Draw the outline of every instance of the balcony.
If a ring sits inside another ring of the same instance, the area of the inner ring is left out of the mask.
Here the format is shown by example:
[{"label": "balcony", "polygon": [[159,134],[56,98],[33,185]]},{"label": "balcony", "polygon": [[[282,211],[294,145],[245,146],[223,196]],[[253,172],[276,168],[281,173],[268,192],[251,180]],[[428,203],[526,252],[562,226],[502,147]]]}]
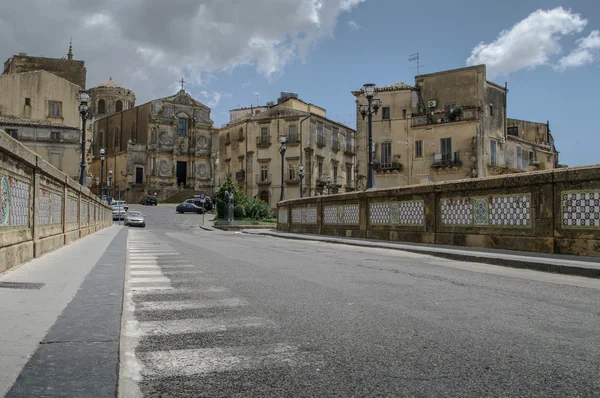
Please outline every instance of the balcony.
[{"label": "balcony", "polygon": [[257,137],[257,147],[269,147],[271,144],[271,136],[269,135],[270,136],[265,136]]},{"label": "balcony", "polygon": [[376,173],[399,173],[403,171],[403,164],[399,162],[384,162],[386,163],[379,162],[375,161],[377,162],[374,162],[374,169]]},{"label": "balcony", "polygon": [[265,178],[261,178],[261,175],[257,175],[257,180],[256,184],[260,186],[266,186],[271,185],[272,181],[272,175],[270,174],[267,175],[263,177]]},{"label": "balcony", "polygon": [[320,148],[322,148],[326,146],[326,140],[324,136],[317,136],[317,146]]},{"label": "balcony", "polygon": [[298,138],[297,134],[293,134],[293,135],[288,134],[286,137],[287,138],[286,145],[291,146],[299,145],[300,144],[300,140]]},{"label": "balcony", "polygon": [[411,121],[412,127],[416,127],[430,125],[451,123],[461,121],[477,120],[479,117],[479,111],[481,110],[474,106],[466,106],[462,108],[455,108],[450,111],[437,111],[430,114],[413,114]]},{"label": "balcony", "polygon": [[325,186],[327,183],[328,178],[330,178],[331,177],[327,174],[319,174],[317,177],[316,185],[319,186]]},{"label": "balcony", "polygon": [[448,156],[444,156],[443,154],[433,154],[431,162],[431,167],[436,169],[443,168],[457,168],[462,166],[462,162],[460,159],[460,152],[455,152],[452,154],[448,154]]},{"label": "balcony", "polygon": [[349,156],[353,156],[356,154],[355,149],[353,145],[349,145],[347,144],[344,151],[345,155]]},{"label": "balcony", "polygon": [[297,177],[293,178],[295,179],[286,179],[285,182],[286,185],[299,185],[300,181],[301,180]]},{"label": "balcony", "polygon": [[332,147],[332,151],[337,152],[339,152],[341,148],[341,146],[339,142],[338,141],[334,141]]},{"label": "balcony", "polygon": [[237,181],[241,181],[245,179],[245,171],[243,170],[241,170],[236,172],[236,179]]}]

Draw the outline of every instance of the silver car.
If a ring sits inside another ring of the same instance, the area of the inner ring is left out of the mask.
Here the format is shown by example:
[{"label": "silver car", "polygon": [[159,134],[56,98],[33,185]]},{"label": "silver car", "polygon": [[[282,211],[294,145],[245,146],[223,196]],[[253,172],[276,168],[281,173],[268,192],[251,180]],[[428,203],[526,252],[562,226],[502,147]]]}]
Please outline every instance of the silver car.
[{"label": "silver car", "polygon": [[134,226],[145,227],[145,217],[141,212],[135,211],[129,211],[126,216],[125,218],[124,225],[127,226]]},{"label": "silver car", "polygon": [[113,220],[120,220],[125,218],[126,216],[126,209],[121,205],[112,205],[112,214]]}]

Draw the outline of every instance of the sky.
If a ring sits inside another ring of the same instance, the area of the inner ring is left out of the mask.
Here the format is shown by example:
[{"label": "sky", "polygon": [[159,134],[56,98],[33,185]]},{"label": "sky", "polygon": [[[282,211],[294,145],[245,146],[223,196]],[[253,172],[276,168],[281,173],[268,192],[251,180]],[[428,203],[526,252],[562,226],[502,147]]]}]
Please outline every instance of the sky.
[{"label": "sky", "polygon": [[230,109],[275,101],[282,91],[298,93],[301,99],[325,108],[330,119],[356,127],[353,91],[368,83],[384,86],[402,81],[413,85],[417,63],[407,61],[410,54],[419,53],[422,74],[486,63],[489,80],[509,87],[508,117],[541,122],[548,121],[560,154],[560,162],[572,166],[600,163],[600,130],[593,116],[600,107],[600,1],[507,0],[495,2],[470,0],[414,2],[387,0],[53,0],[50,7],[48,0],[3,0],[0,4],[0,56],[4,60],[19,52],[50,57],[65,57],[72,37],[75,58],[86,61],[88,87],[92,87],[110,78],[136,92],[137,104],[174,94],[184,78],[186,91],[212,109],[211,116],[217,127],[227,123]]}]

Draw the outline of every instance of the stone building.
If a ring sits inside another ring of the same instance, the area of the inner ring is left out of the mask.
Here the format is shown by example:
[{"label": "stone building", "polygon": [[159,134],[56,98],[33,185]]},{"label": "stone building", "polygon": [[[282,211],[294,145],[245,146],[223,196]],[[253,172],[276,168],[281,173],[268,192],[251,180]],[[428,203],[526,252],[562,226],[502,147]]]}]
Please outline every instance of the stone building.
[{"label": "stone building", "polygon": [[354,190],[354,147],[355,131],[347,126],[333,121],[327,118],[325,109],[298,99],[296,94],[283,93],[278,101],[259,108],[244,108],[230,111],[231,119],[230,123],[219,131],[219,183],[229,176],[236,181],[239,189],[249,197],[257,197],[275,207],[280,197],[282,168],[280,151],[280,137],[285,136],[287,149],[284,156],[284,185],[286,200],[300,197],[300,179],[298,173],[300,164],[304,166],[303,196],[312,196],[338,192],[346,192]]},{"label": "stone building", "polygon": [[90,99],[90,108],[94,118],[98,118],[126,110],[135,107],[135,102],[136,98],[134,92],[113,81],[111,76],[109,80],[94,87],[89,89]]},{"label": "stone building", "polygon": [[41,70],[49,72],[85,89],[86,85],[86,73],[85,62],[80,60],[73,60],[72,46],[70,44],[68,53],[66,58],[56,58],[29,56],[25,53],[20,53],[6,60],[4,63],[3,75],[30,72]]},{"label": "stone building", "polygon": [[[133,201],[145,193],[157,193],[162,199],[183,188],[212,192],[214,185],[212,147],[213,123],[210,118],[210,109],[194,99],[182,89],[175,95],[159,99],[97,119],[93,126],[94,142],[94,153],[99,153],[100,148],[105,148],[106,154],[105,169],[103,175],[105,188],[109,169],[113,171],[113,178],[110,192],[115,196],[117,187],[129,201]],[[100,176],[100,161],[98,156],[92,163],[93,175]],[[100,192],[97,184],[91,188],[95,192]]]},{"label": "stone building", "polygon": [[81,141],[80,126],[81,121],[78,111],[78,104],[77,95],[81,87],[52,73],[41,71],[5,74],[0,76],[0,128],[22,143],[45,160],[77,181],[80,172],[81,154],[80,145]]},{"label": "stone building", "polygon": [[[558,154],[553,146],[553,139],[549,132],[540,130],[540,124],[506,119],[507,89],[487,80],[485,65],[469,67],[416,76],[414,86],[401,83],[376,89],[376,97],[382,101],[382,108],[373,118],[373,146],[377,188],[381,188],[495,175],[527,171],[542,168],[554,168],[558,163]],[[367,119],[363,120],[359,112],[360,105],[368,102],[359,90],[352,93],[357,97],[357,180],[360,188],[364,187],[368,165],[367,139]],[[510,134],[509,124],[523,123],[539,132],[537,137],[523,132],[519,137]],[[543,154],[544,163],[535,159],[541,159]]]}]

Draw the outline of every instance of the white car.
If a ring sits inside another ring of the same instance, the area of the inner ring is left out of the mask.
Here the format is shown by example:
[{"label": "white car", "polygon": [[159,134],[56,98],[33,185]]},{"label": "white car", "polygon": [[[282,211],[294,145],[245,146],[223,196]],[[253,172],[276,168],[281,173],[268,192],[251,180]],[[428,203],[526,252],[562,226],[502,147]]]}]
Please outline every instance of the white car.
[{"label": "white car", "polygon": [[128,210],[128,206],[126,202],[124,201],[113,201],[111,204],[112,210],[112,214],[113,220],[120,220],[125,218]]}]

